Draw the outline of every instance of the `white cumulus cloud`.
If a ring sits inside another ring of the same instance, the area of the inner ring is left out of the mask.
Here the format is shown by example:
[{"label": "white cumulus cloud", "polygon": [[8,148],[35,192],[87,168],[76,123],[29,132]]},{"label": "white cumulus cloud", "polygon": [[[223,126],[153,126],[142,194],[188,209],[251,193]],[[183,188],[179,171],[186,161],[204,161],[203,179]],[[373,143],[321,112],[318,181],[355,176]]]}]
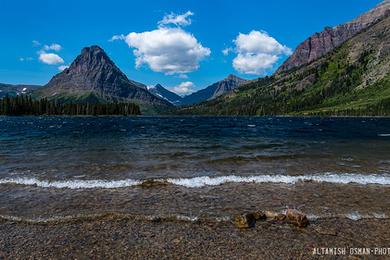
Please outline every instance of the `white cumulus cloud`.
[{"label": "white cumulus cloud", "polygon": [[245,74],[250,74],[259,75],[263,74],[266,70],[271,69],[278,60],[278,56],[260,53],[261,54],[241,54],[239,53],[233,61],[233,67],[238,71]]},{"label": "white cumulus cloud", "polygon": [[109,41],[111,42],[119,40],[125,40],[126,38],[126,36],[122,34],[120,35],[116,35],[112,36],[110,40]]},{"label": "white cumulus cloud", "polygon": [[[253,30],[248,34],[239,33],[239,34],[234,41],[236,56],[233,60],[233,67],[238,71],[245,74],[249,74],[260,75],[265,73],[269,70],[273,68],[276,63],[285,55],[291,55],[292,53],[291,49],[286,46],[279,43],[276,39],[272,37],[266,32],[262,31],[262,32]],[[225,51],[226,49],[222,52],[226,55],[228,55],[230,51]]]},{"label": "white cumulus cloud", "polygon": [[185,13],[180,15],[172,13],[168,15],[165,15],[162,20],[158,22],[159,27],[163,27],[170,24],[177,26],[187,26],[191,24],[192,22],[190,18],[190,17],[194,15],[194,13],[190,11],[188,11]]},{"label": "white cumulus cloud", "polygon": [[198,69],[199,67],[199,62],[211,53],[210,49],[202,46],[193,35],[179,28],[160,28],[156,30],[140,33],[131,33],[126,36],[126,41],[130,48],[135,48],[134,53],[136,57],[136,68],[146,63],[154,72],[162,72],[168,75],[189,73]]},{"label": "white cumulus cloud", "polygon": [[39,60],[44,63],[46,64],[53,65],[64,63],[64,60],[58,55],[54,53],[50,53],[42,52],[39,55]]},{"label": "white cumulus cloud", "polygon": [[134,49],[133,52],[136,58],[135,64],[137,68],[146,65],[153,71],[157,72],[161,72],[167,75],[183,75],[190,72],[196,71],[199,67],[200,62],[211,54],[211,50],[203,45],[196,39],[194,35],[186,31],[179,27],[167,27],[161,26],[166,24],[185,25],[190,23],[188,17],[193,15],[190,11],[182,15],[169,15],[159,22],[160,26],[156,29],[151,31],[147,31],[139,33],[133,32],[126,35],[114,35],[110,41],[119,40],[123,40],[127,43],[129,47]]},{"label": "white cumulus cloud", "polygon": [[60,51],[62,48],[62,46],[56,43],[54,43],[50,45],[44,45],[43,49],[46,51],[50,51],[51,50],[56,51]]},{"label": "white cumulus cloud", "polygon": [[67,65],[62,65],[57,68],[59,69],[57,70],[62,71],[66,69],[70,67]]},{"label": "white cumulus cloud", "polygon": [[[54,43],[49,45],[48,44],[44,44],[37,53],[38,55],[38,60],[43,63],[50,65],[54,65],[63,64],[64,62],[63,58],[53,52],[57,52],[61,51],[62,47],[59,43]],[[41,45],[40,41],[34,40],[33,45],[37,47]],[[61,66],[57,68],[62,71],[65,66]]]},{"label": "white cumulus cloud", "polygon": [[193,93],[191,92],[195,92],[191,88],[195,86],[193,82],[187,81],[188,82],[183,82],[180,84],[176,86],[171,89],[174,93],[181,95],[187,95]]}]

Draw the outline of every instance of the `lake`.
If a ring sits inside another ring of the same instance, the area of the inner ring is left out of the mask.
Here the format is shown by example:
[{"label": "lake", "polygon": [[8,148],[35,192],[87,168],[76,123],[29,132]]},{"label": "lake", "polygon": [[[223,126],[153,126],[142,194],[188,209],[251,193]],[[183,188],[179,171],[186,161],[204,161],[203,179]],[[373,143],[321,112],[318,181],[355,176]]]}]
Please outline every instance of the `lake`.
[{"label": "lake", "polygon": [[4,218],[15,218],[37,221],[97,216],[107,213],[129,215],[148,218],[161,217],[173,217],[186,220],[211,219],[219,221],[230,220],[234,214],[257,209],[281,211],[287,208],[296,208],[308,214],[310,218],[335,217],[347,217],[351,219],[372,218],[388,218],[390,211],[390,118],[317,118],[283,117],[0,117],[0,215]]}]

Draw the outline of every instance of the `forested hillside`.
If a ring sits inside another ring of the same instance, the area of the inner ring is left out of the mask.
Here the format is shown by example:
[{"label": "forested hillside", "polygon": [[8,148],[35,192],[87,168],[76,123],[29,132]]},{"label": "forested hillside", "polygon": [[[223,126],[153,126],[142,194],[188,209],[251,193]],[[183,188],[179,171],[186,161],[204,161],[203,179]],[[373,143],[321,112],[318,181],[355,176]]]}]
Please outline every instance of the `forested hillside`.
[{"label": "forested hillside", "polygon": [[379,115],[390,115],[390,17],[386,17],[354,37],[327,55],[307,65],[285,72],[278,73],[270,77],[265,77],[249,83],[239,88],[232,94],[223,96],[215,100],[178,110],[177,114],[202,114],[225,115]]}]

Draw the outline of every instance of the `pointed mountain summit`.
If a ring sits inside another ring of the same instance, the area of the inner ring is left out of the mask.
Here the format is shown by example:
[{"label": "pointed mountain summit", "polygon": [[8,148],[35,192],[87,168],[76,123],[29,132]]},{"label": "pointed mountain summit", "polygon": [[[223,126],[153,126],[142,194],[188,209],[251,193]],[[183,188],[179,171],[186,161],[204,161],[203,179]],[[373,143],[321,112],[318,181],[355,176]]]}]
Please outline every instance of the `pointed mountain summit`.
[{"label": "pointed mountain summit", "polygon": [[108,56],[100,46],[90,46],[82,49],[81,53],[67,69],[53,77],[45,87],[37,91],[37,95],[41,97],[46,97],[52,99],[56,99],[66,102],[101,102],[124,101],[129,101],[139,103],[142,108],[142,104],[148,104],[166,106],[171,106],[170,103],[148,92],[145,85],[128,79],[126,75],[120,70]]},{"label": "pointed mountain summit", "polygon": [[157,85],[148,89],[149,91],[150,92],[155,95],[166,100],[175,105],[179,105],[181,103],[182,97],[171,91],[170,91],[159,84],[157,84]]},{"label": "pointed mountain summit", "polygon": [[381,3],[371,10],[367,12],[350,22],[332,28],[330,27],[325,27],[324,31],[314,34],[299,45],[293,54],[281,65],[277,71],[277,73],[284,72],[310,63],[322,57],[341,45],[364,30],[390,14],[390,1],[386,0]]},{"label": "pointed mountain summit", "polygon": [[248,81],[232,74],[231,73],[228,77],[218,83],[218,85],[212,97],[208,99],[213,99],[226,93],[231,91],[237,87]]},{"label": "pointed mountain summit", "polygon": [[247,80],[238,77],[234,75],[230,74],[229,76],[224,79],[213,84],[204,89],[198,91],[182,98],[182,105],[191,105],[214,99],[233,90],[238,87],[247,82]]}]

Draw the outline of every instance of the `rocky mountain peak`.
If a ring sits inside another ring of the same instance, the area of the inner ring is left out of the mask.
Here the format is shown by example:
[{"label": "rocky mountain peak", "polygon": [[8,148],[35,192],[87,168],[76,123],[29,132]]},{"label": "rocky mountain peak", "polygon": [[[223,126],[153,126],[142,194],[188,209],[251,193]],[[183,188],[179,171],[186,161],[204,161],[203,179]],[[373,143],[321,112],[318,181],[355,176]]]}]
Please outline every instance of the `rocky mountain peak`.
[{"label": "rocky mountain peak", "polygon": [[108,56],[101,47],[94,45],[95,46],[86,47],[82,49],[80,54],[67,69],[53,77],[45,87],[40,91],[39,95],[44,97],[57,98],[75,98],[79,100],[86,96],[93,95],[98,99],[104,101],[110,101],[123,100],[167,106],[171,105],[168,102],[148,92],[145,85],[129,79],[115,64]]},{"label": "rocky mountain peak", "polygon": [[241,78],[233,74],[229,74],[227,77],[219,82],[217,83],[220,84],[233,84],[234,86],[235,87],[240,85],[246,82],[247,80]]},{"label": "rocky mountain peak", "polygon": [[229,74],[225,79],[226,80],[237,78],[238,77],[233,74]]},{"label": "rocky mountain peak", "polygon": [[277,71],[277,73],[284,72],[297,67],[311,63],[311,62],[320,58],[330,52],[368,27],[374,24],[383,18],[390,14],[390,1],[386,0],[378,5],[376,7],[352,21],[332,28],[330,27],[325,27],[324,31],[316,33],[300,44],[292,55],[281,65]]},{"label": "rocky mountain peak", "polygon": [[217,83],[216,89],[213,95],[210,99],[215,99],[215,98],[233,90],[246,82],[248,81],[232,74],[231,73],[228,77],[221,81]]},{"label": "rocky mountain peak", "polygon": [[180,105],[180,103],[182,99],[182,97],[181,97],[175,93],[172,92],[165,88],[160,84],[158,84],[153,87],[149,88],[149,91],[156,96],[164,99],[175,105]]},{"label": "rocky mountain peak", "polygon": [[[127,76],[118,68],[101,47],[95,45],[83,48],[80,55],[76,58],[69,68],[62,73],[71,77],[75,77],[82,76],[83,80],[89,80],[92,85],[96,86],[105,82],[112,84],[120,84],[124,82],[128,81]],[[61,72],[60,74],[57,76],[61,76]]]},{"label": "rocky mountain peak", "polygon": [[58,74],[46,85],[49,87],[57,86],[63,89],[68,89],[66,88],[81,90],[94,90],[102,92],[111,91],[114,89],[123,88],[123,86],[131,85],[133,87],[139,87],[128,79],[126,75],[118,68],[101,47],[94,45],[95,46],[86,47],[82,49],[80,54],[72,63],[69,68]]},{"label": "rocky mountain peak", "polygon": [[224,80],[221,81],[245,81],[245,80],[233,74],[229,74]]}]

